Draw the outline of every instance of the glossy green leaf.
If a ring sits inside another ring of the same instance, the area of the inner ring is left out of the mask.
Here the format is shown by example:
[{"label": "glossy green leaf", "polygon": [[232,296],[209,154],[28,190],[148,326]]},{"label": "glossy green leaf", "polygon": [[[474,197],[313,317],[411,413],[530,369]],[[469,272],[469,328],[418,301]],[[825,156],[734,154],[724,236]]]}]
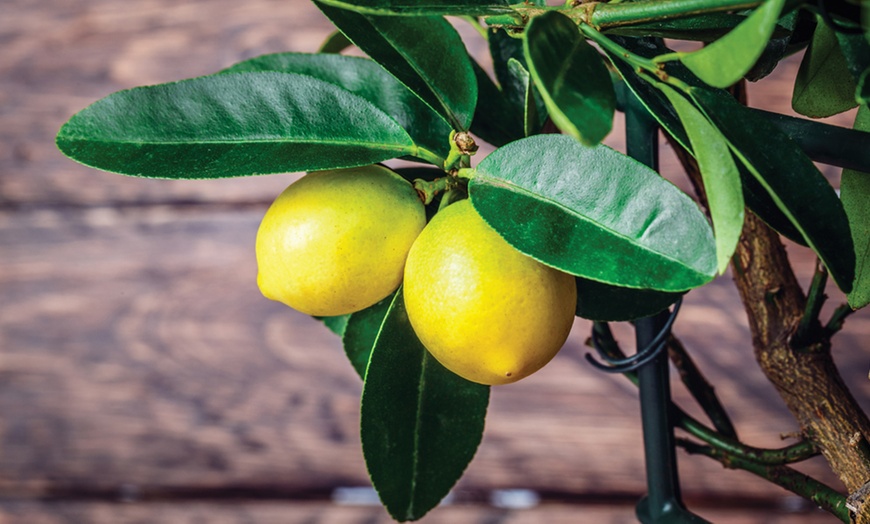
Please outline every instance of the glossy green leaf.
[{"label": "glossy green leaf", "polygon": [[523,99],[522,103],[524,136],[530,136],[537,133],[540,127],[539,120],[535,98],[534,84],[532,82],[531,75],[519,61],[514,59],[510,59],[508,65],[517,83],[523,90]]},{"label": "glossy green leaf", "polygon": [[851,289],[855,266],[854,250],[847,219],[841,203],[832,187],[800,148],[774,125],[739,103],[726,93],[700,88],[691,88],[691,95],[730,143],[735,154],[764,188],[825,264],[836,283],[845,293]]},{"label": "glossy green leaf", "polygon": [[415,143],[443,158],[449,153],[450,124],[423,102],[400,82],[370,59],[332,54],[278,53],[254,58],[235,64],[224,72],[263,71],[273,71],[303,74],[337,85],[365,99],[395,119],[408,133]]},{"label": "glossy green leaf", "polygon": [[388,512],[398,521],[418,520],[446,496],[473,457],[482,437],[490,387],[467,381],[449,371],[430,355],[417,338],[408,320],[401,291],[394,298],[377,338],[369,364],[362,396],[361,415],[361,436],[363,452],[372,482]]},{"label": "glossy green leaf", "polygon": [[397,294],[393,294],[374,305],[350,315],[346,315],[345,326],[341,333],[344,350],[348,359],[361,378],[365,379],[367,365],[379,332],[384,321]]},{"label": "glossy green leaf", "polygon": [[628,321],[653,315],[665,309],[677,301],[684,293],[670,293],[644,289],[633,289],[609,285],[577,277],[576,281],[578,298],[575,314],[580,317],[591,320],[605,322]]},{"label": "glossy green leaf", "polygon": [[468,130],[473,116],[477,97],[476,77],[469,56],[457,31],[444,18],[427,16],[413,17],[400,17],[365,15],[315,2],[324,14],[356,45],[404,84],[432,108],[447,119],[456,130]]},{"label": "glossy green leaf", "polygon": [[538,135],[511,143],[493,152],[479,164],[468,188],[472,203],[482,217],[511,244],[522,252],[547,264],[577,276],[617,286],[675,292],[688,290],[710,281],[716,273],[715,245],[710,227],[696,204],[686,195],[646,166],[605,146],[588,147],[565,135]]},{"label": "glossy green leaf", "polygon": [[792,99],[792,107],[798,113],[814,118],[828,117],[855,107],[857,103],[855,99],[856,81],[852,76],[842,53],[835,32],[821,21],[817,24],[812,41],[804,55],[795,81]]},{"label": "glossy green leaf", "polygon": [[867,68],[859,78],[856,90],[856,101],[866,106],[866,105],[870,104],[870,68]]},{"label": "glossy green leaf", "polygon": [[598,144],[611,131],[616,101],[613,87],[609,73],[596,49],[586,42],[573,21],[561,13],[552,11],[534,18],[524,32],[524,51],[529,68],[535,83],[542,95],[550,117],[559,129],[588,145]]},{"label": "glossy green leaf", "polygon": [[708,13],[700,16],[657,21],[615,27],[607,30],[608,35],[614,35],[634,37],[651,37],[668,38],[684,40],[710,42],[726,34],[746,19],[744,15],[725,13]]},{"label": "glossy green leaf", "polygon": [[483,68],[473,61],[479,93],[479,99],[475,109],[475,115],[472,123],[471,132],[485,141],[498,147],[524,136],[522,115],[515,106],[510,103],[502,91],[496,86]]},{"label": "glossy green leaf", "polygon": [[[536,133],[547,118],[547,111],[543,100],[538,90],[533,87],[529,89],[530,78],[523,48],[523,40],[509,35],[504,29],[490,29],[488,35],[488,41],[490,53],[493,61],[493,69],[502,91],[515,112],[521,115],[536,116],[537,120],[531,123],[533,132],[526,132],[525,136]],[[533,96],[535,106],[531,113],[527,105],[529,95]],[[518,63],[511,66],[512,60]]]},{"label": "glossy green leaf", "polygon": [[862,34],[849,34],[841,32],[835,32],[842,53],[845,58],[848,69],[856,80],[870,67],[870,43]]},{"label": "glossy green leaf", "polygon": [[[854,243],[856,256],[856,270],[852,290],[848,295],[848,302],[853,309],[865,307],[870,301],[870,173],[863,173],[851,170],[843,170],[840,189],[842,202],[850,223],[852,238]],[[854,127],[859,130],[870,131],[870,109],[866,106],[861,106],[858,110]]]},{"label": "glossy green leaf", "polygon": [[[626,85],[633,94],[655,118],[662,128],[687,150],[691,151],[688,137],[676,112],[663,93],[654,87],[645,79],[639,76],[633,67],[618,57],[612,55],[608,55],[612,63],[623,79]],[[633,52],[648,57],[671,51],[659,45],[650,39],[640,39],[615,37],[614,41]]]},{"label": "glossy green leaf", "polygon": [[[683,148],[692,153],[688,136],[673,107],[662,92],[651,85],[646,79],[639,76],[632,67],[616,57],[611,57],[612,61],[632,92],[654,116],[660,124]],[[777,231],[799,244],[807,245],[802,235],[781,211],[767,192],[743,166],[739,163],[743,190],[743,196],[746,206]],[[654,39],[630,39],[617,37],[613,39],[631,51],[647,58],[672,51]],[[697,83],[687,71],[679,71],[678,64],[670,63],[666,69],[670,73],[688,82]]]},{"label": "glossy green leaf", "polygon": [[740,175],[729,148],[728,143],[722,135],[707,119],[704,115],[679,93],[665,84],[659,84],[660,89],[667,97],[678,114],[689,137],[702,177],[715,235],[717,255],[718,272],[725,273],[742,231],[744,219],[744,205]]},{"label": "glossy green leaf", "polygon": [[347,326],[350,315],[338,315],[340,316],[320,317],[313,317],[319,320],[331,331],[340,337],[344,335],[345,330]]},{"label": "glossy green leaf", "polygon": [[408,16],[431,15],[482,16],[503,14],[513,12],[506,0],[428,0],[424,2],[417,0],[319,0],[324,4],[365,14],[374,15],[403,15]]},{"label": "glossy green leaf", "polygon": [[360,166],[417,152],[416,147],[406,132],[389,116],[362,98],[336,86],[307,76],[282,73],[262,72],[218,75],[118,92],[95,103],[76,114],[62,127],[57,136],[57,146],[68,156],[88,166],[129,175],[156,178],[218,178]]},{"label": "glossy green leaf", "polygon": [[726,35],[703,48],[689,53],[681,53],[680,60],[696,75],[711,86],[725,88],[737,82],[752,68],[763,52],[774,30],[785,0],[766,0],[744,21]]},{"label": "glossy green leaf", "polygon": [[337,30],[330,34],[328,38],[322,44],[318,51],[320,53],[339,53],[352,46],[352,42],[342,33]]}]

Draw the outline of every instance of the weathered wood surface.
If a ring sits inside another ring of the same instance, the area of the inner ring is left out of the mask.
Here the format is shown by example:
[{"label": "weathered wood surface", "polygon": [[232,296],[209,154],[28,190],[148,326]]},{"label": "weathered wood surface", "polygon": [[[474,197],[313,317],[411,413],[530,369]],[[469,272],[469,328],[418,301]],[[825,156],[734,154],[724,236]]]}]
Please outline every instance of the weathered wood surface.
[{"label": "weathered wood surface", "polygon": [[[209,73],[246,57],[285,50],[313,51],[330,28],[308,2],[202,0],[180,4],[166,0],[71,0],[66,2],[29,0],[3,3],[0,23],[0,197],[0,498],[0,522],[367,522],[383,520],[382,510],[279,503],[231,504],[157,502],[126,505],[68,502],[75,498],[138,499],[219,498],[225,494],[283,498],[324,496],[337,486],[367,485],[357,430],[360,381],[344,359],[339,343],[319,323],[262,298],[256,289],[252,239],[265,206],[295,175],[208,182],[151,181],[96,172],[65,159],[53,148],[53,133],[75,110],[117,89]],[[484,442],[458,489],[481,494],[497,488],[532,488],[554,497],[633,498],[644,491],[636,391],[623,379],[598,373],[583,360],[588,324],[580,320],[567,346],[546,369],[518,384],[494,389]],[[728,277],[689,294],[675,329],[716,386],[747,442],[760,446],[781,446],[779,435],[797,428],[752,360],[745,319]],[[725,471],[705,458],[680,456],[686,496],[699,501],[732,500],[738,504],[778,506],[785,493],[744,473]],[[848,320],[846,331],[835,338],[837,358],[856,396],[869,408],[870,315],[863,311]],[[432,522],[535,521],[568,522],[569,509],[548,507],[525,514],[492,515],[472,508],[461,518],[454,507],[435,512]],[[792,64],[757,97],[770,108],[782,111]],[[631,507],[602,510],[600,519],[574,519],[583,522],[632,522]],[[804,283],[812,271],[812,258],[805,249],[791,248]],[[816,460],[802,467],[836,484]],[[778,522],[771,514],[760,520],[726,520],[720,522]],[[683,405],[692,405],[678,385],[674,394]],[[34,503],[32,496],[68,501]]]},{"label": "weathered wood surface", "polygon": [[[298,503],[266,502],[221,503],[194,501],[183,503],[102,503],[58,502],[45,503],[19,502],[2,505],[6,510],[4,524],[143,524],[160,523],[183,524],[283,524],[292,523],[321,524],[385,524],[393,522],[381,507],[342,506],[307,502]],[[422,521],[429,524],[637,524],[631,505],[583,505],[554,503],[542,505],[532,509],[514,510],[493,508],[482,505],[455,505],[438,508]],[[699,514],[717,524],[823,524],[831,520],[819,511],[807,510],[803,512],[779,511],[758,508],[751,512],[717,509],[705,509]]]}]

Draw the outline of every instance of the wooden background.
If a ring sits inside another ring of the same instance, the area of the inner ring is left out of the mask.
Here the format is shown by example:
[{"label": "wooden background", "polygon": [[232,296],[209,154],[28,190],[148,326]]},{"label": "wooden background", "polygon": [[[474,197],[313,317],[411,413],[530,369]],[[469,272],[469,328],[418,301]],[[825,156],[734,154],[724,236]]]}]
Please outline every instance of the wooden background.
[{"label": "wooden background", "polygon": [[[275,51],[314,51],[331,28],[317,10],[303,0],[195,0],[2,0],[0,7],[0,523],[353,523],[389,521],[381,507],[330,502],[335,488],[368,486],[358,439],[359,380],[345,360],[338,341],[317,322],[261,297],[255,285],[254,234],[265,207],[296,175],[198,182],[140,180],[91,170],[66,159],[55,150],[52,138],[61,124],[78,109],[118,89],[211,73],[242,59]],[[589,324],[579,320],[564,350],[541,372],[517,384],[494,389],[483,444],[456,490],[452,504],[433,511],[423,522],[466,523],[629,523],[644,482],[636,392],[626,380],[594,371],[583,359]],[[746,442],[759,446],[779,446],[795,424],[752,360],[746,320],[728,276],[689,294],[675,329],[715,384]],[[679,456],[685,497],[699,514],[721,523],[823,523],[835,520],[749,474],[725,470],[706,458]],[[870,409],[870,315],[865,311],[851,317],[834,348],[846,380],[865,407]],[[751,87],[751,103],[786,113],[796,64],[793,59],[774,77]],[[532,489],[542,502],[532,509],[497,508],[489,503],[495,489]],[[812,270],[813,258],[805,249],[789,247],[804,283]],[[800,467],[837,485],[817,459]],[[667,153],[663,170],[683,184]],[[471,50],[482,50],[482,43],[465,30]],[[677,400],[691,408],[686,394],[676,385]],[[850,114],[833,122],[850,126]],[[618,129],[609,143],[621,146]],[[843,300],[832,292],[832,306]]]}]

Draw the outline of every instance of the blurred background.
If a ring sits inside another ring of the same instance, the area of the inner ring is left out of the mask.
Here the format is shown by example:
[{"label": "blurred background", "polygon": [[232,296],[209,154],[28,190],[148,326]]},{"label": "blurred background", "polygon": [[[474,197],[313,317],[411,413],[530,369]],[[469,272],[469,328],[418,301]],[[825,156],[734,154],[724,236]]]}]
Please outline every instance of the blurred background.
[{"label": "blurred background", "polygon": [[[92,170],[64,158],[52,143],[59,126],[76,111],[116,90],[208,74],[255,55],[285,51],[314,52],[332,30],[326,19],[306,0],[229,0],[2,0],[0,7],[0,439],[0,523],[389,523],[369,486],[358,439],[360,380],[345,359],[339,340],[316,321],[262,297],[257,288],[253,244],[259,220],[272,200],[297,174],[214,181],[139,180]],[[589,323],[579,319],[565,348],[545,369],[517,384],[493,389],[483,445],[448,501],[423,520],[435,523],[633,523],[635,502],[645,491],[637,392],[626,379],[597,372],[584,361]],[[688,294],[675,330],[713,383],[747,444],[776,447],[798,427],[754,363],[746,318],[728,275]],[[744,472],[727,470],[708,458],[679,455],[684,498],[695,512],[716,523],[824,523],[836,520],[792,495]],[[846,381],[865,408],[870,408],[870,315],[864,310],[851,317],[835,340],[835,355]],[[750,87],[749,104],[790,114],[791,85],[800,60],[789,59],[776,74]],[[801,281],[808,283],[815,260],[806,249],[788,247]],[[457,20],[471,51],[485,63],[485,42]],[[842,489],[818,458],[799,467]],[[663,173],[680,185],[686,184],[664,144]],[[674,396],[691,413],[702,416],[676,382]],[[622,148],[620,125],[607,143]],[[830,288],[828,310],[844,299]],[[851,127],[852,113],[829,121]],[[629,329],[618,329],[631,352]],[[836,185],[838,170],[824,168]]]}]

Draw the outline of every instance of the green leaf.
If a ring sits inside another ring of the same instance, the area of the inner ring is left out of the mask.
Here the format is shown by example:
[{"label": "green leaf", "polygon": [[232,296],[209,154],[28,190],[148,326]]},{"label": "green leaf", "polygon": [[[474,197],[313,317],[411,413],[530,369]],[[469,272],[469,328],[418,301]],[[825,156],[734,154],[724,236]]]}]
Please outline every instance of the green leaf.
[{"label": "green leaf", "polygon": [[669,293],[645,289],[633,289],[609,285],[577,277],[576,282],[578,299],[575,315],[591,320],[605,322],[628,321],[653,315],[665,309],[677,301],[684,293]]},{"label": "green leaf", "polygon": [[[536,133],[547,118],[547,111],[543,100],[538,90],[533,88],[529,89],[530,79],[529,70],[523,50],[523,40],[509,35],[502,29],[489,28],[488,37],[489,50],[493,61],[493,69],[502,91],[512,107],[511,110],[521,115],[535,116],[538,120],[531,122],[533,131],[517,137],[528,136]],[[534,111],[530,113],[527,104],[530,94],[535,103]],[[518,63],[511,66],[513,60]]]},{"label": "green leaf", "polygon": [[59,131],[56,145],[68,156],[88,166],[129,175],[156,178],[216,178],[352,167],[416,153],[416,147],[406,132],[389,116],[362,98],[334,85],[303,75],[268,72],[218,75],[118,92],[97,102],[74,115]]},{"label": "green leaf", "polygon": [[[847,298],[850,306],[854,309],[865,307],[870,301],[870,174],[849,170],[843,170],[840,189],[842,202],[850,223],[852,238],[854,243],[856,256],[856,266],[855,277],[852,289]],[[861,106],[857,113],[854,128],[865,131],[870,131],[870,109],[866,106]]]},{"label": "green leaf", "polygon": [[416,520],[438,504],[460,477],[472,458],[481,440],[489,395],[489,387],[467,381],[449,371],[436,361],[418,340],[408,320],[401,289],[394,298],[376,341],[366,375],[361,407],[361,437],[364,456],[373,483],[387,511],[398,521]]},{"label": "green leaf", "polygon": [[856,101],[866,106],[870,101],[870,68],[868,68],[859,78],[856,90]]},{"label": "green leaf", "polygon": [[280,53],[257,57],[235,64],[223,72],[270,71],[304,74],[339,86],[365,99],[395,119],[409,134],[416,144],[445,159],[449,151],[450,124],[423,102],[400,82],[373,61],[365,58],[330,54]]},{"label": "green leaf", "polygon": [[491,144],[498,147],[524,136],[522,115],[508,100],[504,94],[494,83],[483,68],[473,61],[479,93],[479,99],[475,109],[475,113],[471,128],[471,132]]},{"label": "green leaf", "polygon": [[817,24],[812,41],[803,58],[795,81],[792,99],[792,108],[798,113],[814,118],[828,117],[856,107],[855,92],[857,85],[848,68],[845,58],[841,52],[835,32],[821,21]]},{"label": "green leaf", "polygon": [[341,334],[345,353],[354,368],[362,379],[365,379],[367,366],[380,329],[388,313],[397,293],[393,294],[370,307],[347,316],[346,326]]},{"label": "green leaf", "polygon": [[508,63],[508,67],[511,71],[513,76],[523,91],[523,102],[521,106],[523,109],[523,122],[524,136],[530,136],[537,133],[540,127],[534,90],[534,85],[531,80],[531,75],[519,61],[511,58]]},{"label": "green leaf", "polygon": [[665,84],[660,84],[659,87],[669,100],[679,116],[688,135],[701,173],[715,234],[718,271],[724,274],[733,254],[742,231],[744,219],[744,205],[740,175],[729,148],[728,143],[722,135],[707,119],[704,115],[679,93]]},{"label": "green leaf", "polygon": [[846,216],[840,201],[830,184],[798,146],[774,125],[739,103],[726,93],[700,88],[690,88],[691,95],[729,142],[734,153],[764,188],[825,264],[836,283],[845,293],[851,289],[855,266],[854,249]]},{"label": "green leaf", "polygon": [[[661,91],[653,87],[646,79],[639,76],[632,67],[616,57],[610,57],[632,92],[653,115],[662,127],[684,148],[693,154],[688,136],[673,107]],[[777,231],[799,244],[807,245],[802,235],[779,209],[774,201],[748,171],[741,164],[737,166],[741,174],[744,201],[747,207]],[[615,38],[618,43],[629,50],[647,58],[671,51],[658,42],[648,39],[637,39]],[[677,64],[668,64],[667,72],[686,81],[685,72],[675,71]]]},{"label": "green leaf", "polygon": [[690,53],[680,53],[680,61],[703,81],[714,87],[725,88],[739,81],[752,67],[760,57],[774,30],[785,0],[766,0],[744,21],[726,35],[703,48]]},{"label": "green leaf", "polygon": [[508,4],[507,0],[428,0],[424,2],[417,0],[319,0],[324,4],[365,14],[374,15],[403,15],[408,16],[431,15],[480,16],[495,15],[509,13],[513,11]]},{"label": "green leaf", "polygon": [[611,131],[616,99],[610,75],[596,49],[586,42],[573,21],[561,13],[552,11],[534,18],[526,29],[524,37],[524,50],[529,69],[541,93],[550,116],[559,129],[588,145],[598,144]]},{"label": "green leaf", "polygon": [[427,16],[413,17],[397,17],[365,15],[315,2],[320,9],[352,42],[393,75],[438,113],[445,117],[456,130],[469,130],[477,99],[477,85],[474,71],[463,42],[455,29],[444,18]]},{"label": "green leaf", "polygon": [[318,50],[319,53],[339,53],[353,45],[344,34],[337,30],[331,33]]},{"label": "green leaf", "polygon": [[848,69],[857,81],[865,71],[870,67],[870,42],[861,34],[849,34],[841,32],[835,32],[842,53],[845,58]]},{"label": "green leaf", "polygon": [[618,286],[676,292],[688,290],[710,281],[716,273],[715,245],[709,225],[696,204],[686,195],[646,166],[603,145],[588,147],[565,135],[537,135],[508,144],[492,153],[480,163],[469,185],[471,201],[478,213],[515,248],[541,262],[577,276]]},{"label": "green leaf", "polygon": [[313,317],[316,319],[321,321],[332,332],[340,337],[344,335],[350,315],[338,315],[340,316],[320,317]]}]

